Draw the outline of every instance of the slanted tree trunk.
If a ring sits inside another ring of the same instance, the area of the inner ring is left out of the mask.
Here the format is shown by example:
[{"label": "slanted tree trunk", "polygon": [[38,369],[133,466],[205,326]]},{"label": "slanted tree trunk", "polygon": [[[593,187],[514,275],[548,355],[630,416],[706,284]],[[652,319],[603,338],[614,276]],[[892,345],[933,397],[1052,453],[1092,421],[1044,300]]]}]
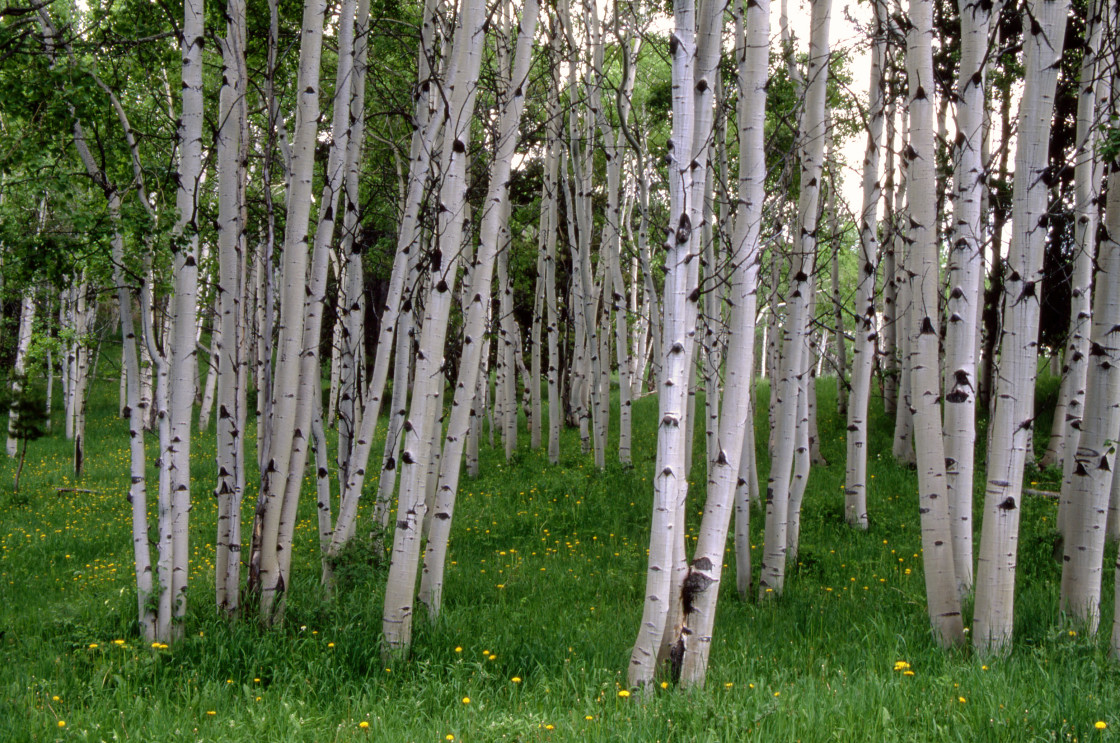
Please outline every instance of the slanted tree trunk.
[{"label": "slanted tree trunk", "polygon": [[1048,150],[1057,74],[1069,4],[1067,0],[1027,0],[1023,8],[1025,72],[1016,151],[1012,218],[1015,226],[1008,254],[1004,288],[1003,332],[1000,343],[1000,372],[996,380],[987,473],[987,480],[972,634],[975,649],[983,655],[1009,650],[1012,635],[1017,548],[1023,473],[1033,416],[1042,260],[1046,229],[1040,221],[1048,207],[1048,180],[1043,177],[1048,167]]},{"label": "slanted tree trunk", "polygon": [[875,297],[876,268],[879,260],[877,217],[882,195],[879,178],[879,167],[884,121],[884,105],[885,99],[882,74],[886,55],[886,6],[884,0],[874,0],[875,19],[872,40],[866,151],[863,167],[862,193],[863,201],[860,216],[860,256],[859,281],[856,291],[856,324],[854,336],[850,394],[847,409],[847,444],[845,494],[845,521],[854,527],[863,530],[868,528],[867,501],[868,413],[877,336]]},{"label": "slanted tree trunk", "polygon": [[1092,2],[1088,10],[1086,46],[1082,63],[1077,119],[1077,143],[1075,174],[1075,209],[1076,215],[1074,264],[1071,287],[1070,328],[1058,406],[1055,410],[1050,443],[1042,461],[1063,464],[1063,493],[1058,514],[1058,531],[1064,535],[1070,523],[1068,517],[1078,507],[1071,502],[1072,483],[1078,475],[1075,471],[1082,419],[1086,415],[1100,415],[1101,412],[1084,407],[1088,368],[1097,361],[1090,357],[1090,329],[1093,325],[1091,300],[1093,288],[1093,273],[1099,222],[1100,186],[1104,171],[1097,152],[1099,137],[1097,131],[1098,110],[1103,111],[1107,103],[1108,88],[1104,60],[1099,60],[1103,21],[1100,2]]},{"label": "slanted tree trunk", "polygon": [[[1083,406],[1088,365],[1089,335],[1091,323],[1091,294],[1094,248],[1099,220],[1100,185],[1103,171],[1096,152],[1098,138],[1097,114],[1107,101],[1108,78],[1100,61],[1103,22],[1102,11],[1107,4],[1096,0],[1090,0],[1087,10],[1084,48],[1080,76],[1077,113],[1074,211],[1076,215],[1073,272],[1070,278],[1071,300],[1068,338],[1058,404],[1055,408],[1048,447],[1040,462],[1041,466],[1061,464],[1070,459],[1071,466],[1063,468],[1066,481],[1072,477],[1072,459],[1077,451],[1079,424],[1087,410]],[[1064,518],[1059,515],[1059,530],[1064,532]],[[1109,42],[1115,43],[1115,35]]]},{"label": "slanted tree trunk", "polygon": [[536,0],[527,0],[522,12],[508,85],[499,116],[499,129],[480,232],[480,242],[471,281],[471,297],[465,319],[463,350],[439,472],[433,512],[424,559],[419,598],[433,618],[440,613],[446,560],[465,442],[468,433],[485,344],[479,341],[484,335],[496,254],[499,250],[500,224],[509,202],[508,183],[513,158],[519,139],[519,125],[525,102],[525,91],[539,6]]},{"label": "slanted tree trunk", "polygon": [[449,120],[443,150],[444,180],[439,193],[440,209],[438,244],[433,246],[429,279],[432,290],[426,303],[416,359],[415,383],[406,426],[399,499],[390,564],[385,593],[382,629],[386,654],[407,653],[410,648],[416,577],[419,561],[421,530],[426,512],[427,472],[433,452],[433,433],[439,412],[434,404],[441,398],[443,382],[443,353],[466,221],[466,166],[477,80],[483,45],[485,9],[481,0],[468,0],[462,6],[456,30],[447,86]]},{"label": "slanted tree trunk", "polygon": [[670,37],[672,64],[672,134],[668,145],[670,208],[666,242],[662,374],[659,384],[659,425],[654,481],[654,502],[643,616],[631,658],[628,676],[630,686],[647,687],[652,683],[659,658],[664,657],[666,640],[678,634],[669,619],[673,605],[679,606],[683,562],[684,506],[687,495],[686,441],[692,434],[692,423],[687,414],[690,371],[694,364],[695,332],[699,298],[698,271],[704,187],[708,168],[703,158],[711,131],[712,74],[718,55],[723,3],[718,0],[703,1],[698,15],[692,0],[675,0],[674,27]]},{"label": "slanted tree trunk", "polygon": [[1071,481],[1063,489],[1069,488],[1061,586],[1061,607],[1064,613],[1094,635],[1100,618],[1100,602],[1107,515],[1115,468],[1117,440],[1120,436],[1120,338],[1117,331],[1120,324],[1120,172],[1114,159],[1109,177],[1106,219],[1096,262],[1098,269],[1093,300],[1092,325],[1088,351],[1088,383]]},{"label": "slanted tree trunk", "polygon": [[759,586],[761,600],[781,596],[784,586],[787,547],[791,472],[794,458],[797,411],[796,401],[801,385],[801,376],[808,373],[805,363],[806,336],[809,332],[810,305],[815,288],[814,270],[818,233],[818,212],[826,130],[826,89],[828,74],[831,0],[813,0],[810,45],[804,115],[799,147],[801,175],[798,209],[798,236],[791,263],[787,301],[787,321],[783,328],[782,349],[779,378],[775,380],[771,395],[776,395],[775,446],[767,493],[765,539]]},{"label": "slanted tree trunk", "polygon": [[[253,529],[249,573],[249,592],[258,595],[262,620],[269,624],[280,618],[273,610],[286,588],[281,559],[281,527],[287,481],[291,470],[297,422],[301,405],[310,405],[310,400],[302,401],[297,397],[301,374],[301,357],[306,347],[304,338],[309,254],[308,245],[312,180],[319,108],[319,77],[325,4],[320,0],[306,0],[303,11],[297,91],[297,122],[293,140],[284,239],[279,333],[271,405],[270,446],[261,470],[261,483]],[[293,514],[289,500],[289,524]],[[302,465],[297,476],[302,479]]]}]

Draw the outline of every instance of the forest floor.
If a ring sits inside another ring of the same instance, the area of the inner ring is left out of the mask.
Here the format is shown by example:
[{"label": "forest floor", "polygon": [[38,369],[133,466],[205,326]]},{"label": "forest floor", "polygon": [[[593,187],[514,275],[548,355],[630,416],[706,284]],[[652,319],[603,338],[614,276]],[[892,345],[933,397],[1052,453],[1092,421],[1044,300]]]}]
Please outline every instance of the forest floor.
[{"label": "forest floor", "polygon": [[[981,659],[967,651],[941,652],[932,641],[925,606],[915,474],[890,460],[890,424],[879,410],[873,417],[869,531],[853,532],[842,520],[844,426],[836,414],[834,382],[819,382],[821,449],[831,465],[814,467],[805,501],[801,549],[781,601],[745,604],[736,596],[733,555],[728,555],[706,689],[689,693],[667,686],[647,696],[620,694],[643,603],[657,401],[649,396],[635,403],[634,467],[596,471],[573,430],[564,431],[561,465],[549,466],[545,451],[530,451],[524,424],[514,461],[483,445],[481,478],[464,480],[454,527],[443,614],[433,623],[418,614],[411,658],[385,667],[379,641],[385,565],[369,548],[353,550],[341,569],[338,593],[330,600],[321,595],[312,481],[304,490],[285,624],[269,631],[248,620],[231,626],[214,616],[212,571],[215,522],[213,433],[195,440],[191,578],[185,639],[170,648],[152,648],[138,638],[129,523],[127,426],[115,417],[115,383],[102,379],[91,401],[87,473],[78,481],[71,474],[68,444],[60,433],[31,443],[19,495],[11,493],[13,462],[0,462],[0,740],[277,741],[954,741],[1088,741],[1109,739],[1120,729],[1120,669],[1107,656],[1113,606],[1112,570],[1106,569],[1101,637],[1085,637],[1059,622],[1057,603],[1060,569],[1054,558],[1056,502],[1031,496],[1023,502],[1014,650],[1007,658]],[[689,517],[697,523],[705,486],[702,435],[695,450]],[[761,555],[763,514],[752,515],[753,555]],[[1056,474],[1027,474],[1038,488],[1056,489]],[[758,441],[766,442],[764,415],[760,416]]]}]

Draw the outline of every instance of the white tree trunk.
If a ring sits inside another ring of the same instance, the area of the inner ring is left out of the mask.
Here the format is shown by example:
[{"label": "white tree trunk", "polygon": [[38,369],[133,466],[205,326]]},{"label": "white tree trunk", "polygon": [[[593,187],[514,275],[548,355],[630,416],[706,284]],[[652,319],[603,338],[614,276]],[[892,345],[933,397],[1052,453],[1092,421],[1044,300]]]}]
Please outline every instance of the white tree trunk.
[{"label": "white tree trunk", "polygon": [[[36,310],[34,291],[29,288],[24,291],[22,300],[17,340],[16,354],[13,367],[13,377],[10,387],[13,398],[17,398],[21,393],[26,372],[26,361],[31,342]],[[16,433],[19,415],[15,399],[13,399],[9,412],[7,444],[7,452],[9,457],[16,457],[19,442]]]},{"label": "white tree trunk", "polygon": [[[911,259],[907,261],[911,277],[909,324],[911,356],[911,405],[916,438],[922,547],[928,612],[936,640],[944,647],[962,645],[965,640],[951,534],[950,507],[947,496],[945,451],[942,430],[939,369],[939,270],[936,202],[931,198],[912,199],[909,210]],[[911,192],[929,194],[936,186],[933,110],[935,86],[932,55],[933,17],[932,0],[910,0],[909,15],[912,25],[908,35],[907,60],[911,125],[909,149]]]},{"label": "white tree trunk", "polygon": [[856,291],[856,324],[854,336],[851,386],[847,408],[845,504],[845,521],[861,531],[868,528],[867,503],[868,413],[877,338],[875,292],[876,268],[879,262],[878,213],[882,194],[879,178],[880,151],[882,146],[885,100],[883,81],[886,52],[886,4],[881,0],[874,0],[875,20],[873,30],[869,79],[867,140],[862,179],[862,206],[860,214],[860,254],[859,281]]},{"label": "white tree trunk", "polygon": [[1042,259],[1047,230],[1039,222],[1047,212],[1048,186],[1043,176],[1048,166],[1048,151],[1057,72],[1069,4],[1067,0],[1028,0],[1024,7],[1025,72],[1016,151],[1012,218],[1015,227],[1008,253],[1004,287],[1003,333],[1000,343],[1000,370],[995,389],[988,462],[986,495],[976,587],[976,603],[972,635],[975,648],[982,654],[1004,651],[1010,647],[1012,636],[1016,561],[1023,473],[1031,424],[1033,418]]},{"label": "white tree trunk", "polygon": [[718,0],[701,3],[698,14],[691,0],[676,0],[674,7],[674,27],[670,39],[673,86],[672,102],[673,128],[668,147],[670,197],[670,219],[666,242],[662,374],[659,384],[659,426],[654,482],[654,502],[643,616],[627,674],[631,686],[647,687],[652,681],[667,638],[675,638],[680,632],[670,621],[670,611],[684,615],[679,596],[687,569],[682,548],[685,528],[683,516],[688,484],[685,457],[692,426],[687,411],[690,372],[694,364],[695,333],[699,298],[698,268],[707,164],[705,158],[712,127],[713,76],[719,56],[719,36],[724,4]]},{"label": "white tree trunk", "polygon": [[466,164],[477,81],[484,40],[485,6],[480,0],[465,1],[458,19],[447,85],[449,119],[444,148],[444,178],[439,197],[441,207],[438,244],[433,245],[429,280],[432,290],[427,300],[417,353],[414,391],[406,424],[399,499],[390,564],[385,593],[382,629],[386,654],[407,653],[410,644],[422,525],[426,514],[427,472],[433,455],[433,433],[440,411],[435,408],[443,387],[443,355],[467,215],[466,205],[467,177]]},{"label": "white tree trunk", "polygon": [[813,275],[818,233],[818,209],[824,156],[831,0],[813,0],[807,89],[803,130],[800,134],[801,183],[798,208],[799,231],[790,269],[787,320],[783,329],[781,371],[771,394],[777,397],[774,456],[772,460],[766,503],[765,539],[759,587],[761,598],[775,598],[782,593],[785,576],[791,469],[793,464],[797,415],[796,401],[801,383],[800,376],[807,371],[804,362],[805,336],[809,333],[810,304],[815,288]]},{"label": "white tree trunk", "polygon": [[1120,322],[1120,174],[1114,161],[1109,179],[1105,226],[1096,262],[1099,272],[1093,299],[1091,338],[1087,355],[1089,364],[1084,413],[1080,426],[1079,442],[1069,490],[1069,514],[1066,522],[1061,589],[1061,607],[1064,613],[1079,623],[1091,634],[1095,633],[1099,620],[1107,514],[1115,468],[1117,440],[1120,436],[1120,340],[1116,337]]},{"label": "white tree trunk", "polygon": [[991,7],[964,0],[958,0],[961,22],[961,65],[957,83],[957,137],[955,153],[953,235],[948,267],[950,289],[947,307],[944,382],[945,397],[944,430],[946,477],[957,585],[962,601],[971,591],[973,579],[972,515],[977,377],[976,372],[976,334],[983,269],[982,193],[985,189],[985,165],[981,154],[984,123],[985,97],[985,75]]},{"label": "white tree trunk", "polygon": [[269,450],[261,474],[261,484],[253,530],[249,583],[250,591],[258,594],[261,617],[267,624],[275,621],[274,604],[286,589],[280,552],[282,518],[286,499],[285,492],[293,457],[297,421],[301,406],[310,406],[310,400],[300,400],[297,395],[301,377],[301,356],[305,349],[305,324],[308,264],[308,240],[313,169],[319,110],[319,76],[325,3],[321,0],[306,0],[303,11],[297,91],[296,127],[292,150],[284,240],[277,357],[272,389]]}]

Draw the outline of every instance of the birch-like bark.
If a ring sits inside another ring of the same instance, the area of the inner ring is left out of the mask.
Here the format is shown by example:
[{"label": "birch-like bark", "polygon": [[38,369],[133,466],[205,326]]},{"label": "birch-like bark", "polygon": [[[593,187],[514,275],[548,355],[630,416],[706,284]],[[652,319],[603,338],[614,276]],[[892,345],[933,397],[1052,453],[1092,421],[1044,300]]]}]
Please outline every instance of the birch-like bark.
[{"label": "birch-like bark", "polygon": [[957,137],[955,151],[953,236],[948,265],[950,291],[947,303],[947,323],[945,343],[944,388],[945,392],[944,435],[946,478],[957,586],[962,600],[970,593],[973,580],[972,513],[977,379],[976,374],[975,341],[983,264],[983,219],[981,195],[985,188],[985,164],[981,157],[985,104],[985,72],[989,41],[991,6],[968,0],[958,0],[961,23],[961,64],[957,84]]},{"label": "birch-like bark", "polygon": [[34,291],[27,289],[24,293],[21,303],[20,319],[18,329],[16,354],[13,366],[13,378],[9,386],[14,400],[9,408],[7,446],[8,457],[15,457],[18,449],[17,427],[19,416],[16,400],[21,393],[26,372],[26,361],[31,342],[36,310]]},{"label": "birch-like bark", "polygon": [[800,376],[807,371],[804,362],[805,336],[809,333],[810,304],[815,288],[813,275],[818,233],[818,210],[825,140],[826,89],[828,74],[831,0],[813,0],[807,83],[803,124],[799,145],[801,174],[798,210],[798,235],[792,255],[787,302],[787,321],[783,329],[781,371],[771,394],[777,396],[774,456],[772,460],[766,502],[765,539],[759,586],[761,599],[777,597],[783,591],[785,577],[791,470],[793,463],[797,417],[796,400],[801,383]]},{"label": "birch-like bark", "polygon": [[1077,149],[1075,171],[1075,253],[1071,287],[1070,327],[1065,356],[1066,362],[1048,450],[1043,459],[1063,463],[1063,492],[1058,517],[1058,531],[1065,536],[1071,523],[1068,517],[1078,507],[1071,503],[1072,484],[1079,475],[1075,472],[1083,417],[1101,413],[1084,406],[1088,368],[1096,362],[1090,356],[1090,329],[1093,325],[1092,314],[1093,273],[1099,222],[1100,188],[1104,170],[1097,152],[1099,139],[1096,122],[1099,110],[1105,110],[1109,88],[1106,67],[1107,59],[1099,61],[1103,22],[1101,3],[1091,2],[1087,22],[1087,41],[1082,64],[1077,116]]},{"label": "birch-like bark", "polygon": [[480,241],[475,265],[471,273],[470,299],[465,318],[463,348],[447,432],[438,474],[438,484],[424,558],[424,567],[420,585],[419,598],[433,618],[440,613],[446,560],[465,442],[469,428],[485,343],[481,342],[485,329],[496,255],[500,249],[500,224],[508,204],[508,185],[513,159],[519,140],[519,125],[525,102],[525,92],[539,7],[536,0],[526,0],[521,16],[508,87],[499,116],[499,130],[479,236]]},{"label": "birch-like bark", "polygon": [[338,61],[332,119],[332,142],[319,203],[319,214],[314,236],[310,271],[305,290],[302,343],[294,434],[277,541],[282,581],[286,586],[290,578],[290,565],[297,512],[308,452],[308,435],[312,430],[312,419],[317,409],[321,409],[321,368],[319,352],[330,256],[338,206],[342,190],[350,132],[350,91],[353,60],[355,0],[344,0],[340,7],[338,30]]},{"label": "birch-like bark", "polygon": [[1045,220],[1049,189],[1047,183],[1048,151],[1058,64],[1062,51],[1068,6],[1068,0],[1028,0],[1023,8],[1025,60],[1024,86],[1020,109],[1014,180],[1012,217],[1015,228],[1008,253],[1004,289],[1003,333],[1000,342],[1000,372],[996,380],[987,473],[987,482],[976,590],[976,604],[972,635],[975,648],[984,655],[1008,650],[1012,639],[1016,561],[1023,473],[1034,409],[1042,252],[1046,239]]},{"label": "birch-like bark", "polygon": [[868,99],[867,140],[862,178],[862,206],[860,214],[860,254],[859,281],[856,291],[856,323],[854,336],[850,394],[847,409],[845,504],[845,521],[861,531],[868,528],[867,504],[868,414],[877,335],[875,294],[876,270],[879,262],[878,213],[882,194],[879,177],[879,169],[885,113],[883,70],[886,59],[886,3],[882,0],[875,0]]},{"label": "birch-like bark", "polygon": [[410,646],[422,524],[426,513],[427,471],[433,452],[433,433],[439,412],[434,404],[440,399],[443,383],[443,355],[466,221],[466,171],[475,96],[484,39],[485,5],[479,0],[465,0],[459,16],[447,85],[447,114],[449,118],[444,147],[444,180],[440,190],[439,238],[432,250],[429,279],[432,289],[427,301],[416,358],[415,383],[406,427],[398,508],[385,595],[382,628],[386,654],[407,653]]},{"label": "birch-like bark", "polygon": [[659,426],[654,482],[654,502],[643,616],[627,674],[631,687],[651,685],[665,639],[677,635],[676,627],[668,625],[673,605],[683,614],[680,596],[686,570],[682,546],[685,526],[683,516],[687,490],[685,455],[692,422],[687,415],[690,370],[693,366],[699,295],[698,268],[707,164],[705,158],[712,126],[712,79],[719,57],[719,36],[724,4],[718,0],[702,1],[698,15],[691,0],[674,1],[674,28],[671,34],[673,131],[668,146],[670,198],[670,219],[666,237],[662,374],[659,383]]},{"label": "birch-like bark", "polygon": [[894,254],[895,272],[892,279],[895,285],[895,302],[896,346],[898,354],[898,382],[892,455],[901,464],[912,465],[916,463],[913,438],[912,402],[911,347],[912,336],[910,331],[913,306],[912,288],[910,280],[910,253],[912,245],[909,205],[909,172],[912,162],[907,156],[910,146],[910,115],[908,107],[902,113],[898,189],[895,196],[896,206],[896,216],[894,234]]},{"label": "birch-like bark", "polygon": [[[1073,271],[1070,280],[1071,299],[1069,329],[1058,404],[1055,408],[1048,447],[1039,465],[1043,466],[1070,463],[1063,468],[1065,484],[1073,477],[1073,460],[1078,447],[1080,424],[1083,415],[1096,413],[1083,406],[1086,391],[1091,313],[1093,266],[1100,207],[1100,185],[1104,174],[1096,151],[1098,138],[1097,114],[1106,102],[1109,78],[1100,62],[1104,2],[1090,0],[1086,17],[1085,39],[1078,91],[1074,210],[1076,215]],[[1064,533],[1065,519],[1059,513],[1059,531]]]},{"label": "birch-like bark", "polygon": [[[448,112],[444,108],[439,115],[428,115],[428,95],[433,92],[434,80],[429,79],[434,74],[429,65],[433,53],[436,0],[426,0],[421,30],[419,61],[421,92],[416,102],[408,184],[391,277],[381,316],[381,325],[374,367],[364,394],[361,422],[354,437],[348,464],[347,482],[343,488],[329,554],[335,555],[353,535],[358,506],[361,497],[389,367],[399,314],[404,306],[402,300],[410,258],[420,250],[420,213],[424,203],[424,189],[432,164],[431,156],[437,135],[444,125]],[[330,561],[324,563],[324,582],[330,581]],[[400,382],[395,377],[394,390]]]},{"label": "birch-like bark", "polygon": [[298,398],[301,373],[301,357],[305,347],[304,337],[309,256],[308,243],[312,181],[319,109],[319,76],[325,3],[321,0],[306,0],[303,10],[297,90],[296,122],[292,150],[282,265],[279,330],[271,407],[270,446],[266,461],[261,469],[261,483],[254,522],[249,570],[249,591],[259,595],[260,616],[267,623],[275,622],[274,605],[286,588],[280,552],[280,534],[287,482],[292,462],[297,421],[301,406],[311,404]]},{"label": "birch-like bark", "polygon": [[1107,514],[1115,468],[1117,441],[1120,437],[1120,279],[1120,170],[1114,160],[1109,178],[1105,223],[1096,263],[1098,272],[1093,300],[1091,336],[1087,355],[1089,364],[1084,414],[1081,420],[1078,446],[1069,489],[1069,516],[1066,522],[1061,589],[1061,608],[1066,615],[1078,622],[1091,634],[1095,634],[1099,620]]},{"label": "birch-like bark", "polygon": [[[896,212],[897,195],[895,185],[895,122],[896,106],[894,101],[888,101],[885,116],[884,200],[883,237],[881,246],[883,268],[881,272],[882,302],[882,326],[881,341],[879,345],[880,363],[882,370],[882,390],[884,413],[892,419],[895,415],[898,396],[897,317],[897,294],[894,279],[896,269],[894,234],[898,228]],[[884,63],[890,61],[890,54],[885,54]]]},{"label": "birch-like bark", "polygon": [[[953,554],[941,414],[939,367],[939,271],[936,203],[932,198],[911,199],[909,211],[910,258],[907,262],[911,277],[909,324],[911,356],[911,407],[917,443],[916,452],[927,607],[935,638],[943,648],[963,644],[965,639]],[[932,0],[911,0],[909,7],[911,26],[908,35],[907,63],[909,84],[910,144],[907,150],[912,193],[929,194],[936,186],[936,164],[933,119],[934,76],[932,54],[933,18]]]},{"label": "birch-like bark", "polygon": [[241,331],[238,321],[244,300],[241,290],[242,260],[242,186],[245,164],[241,159],[245,91],[248,81],[244,73],[245,0],[231,0],[226,8],[227,36],[220,42],[223,58],[223,83],[219,96],[219,130],[217,136],[218,186],[219,191],[217,313],[211,363],[215,366],[218,410],[216,460],[218,474],[215,495],[219,505],[215,560],[216,604],[219,612],[231,617],[238,610],[240,585],[240,510],[243,476],[239,469],[244,444],[240,424]]}]

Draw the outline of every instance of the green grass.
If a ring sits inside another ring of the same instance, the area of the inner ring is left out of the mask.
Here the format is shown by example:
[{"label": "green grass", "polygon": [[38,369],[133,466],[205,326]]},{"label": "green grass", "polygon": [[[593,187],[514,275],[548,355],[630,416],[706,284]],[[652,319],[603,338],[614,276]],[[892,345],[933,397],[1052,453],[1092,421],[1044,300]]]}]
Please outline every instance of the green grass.
[{"label": "green grass", "polygon": [[[1105,740],[1120,728],[1120,678],[1106,654],[1112,615],[1112,572],[1106,578],[1102,638],[1071,635],[1056,615],[1059,568],[1053,559],[1055,503],[1032,497],[1023,503],[1015,650],[1009,657],[981,662],[967,651],[943,652],[933,644],[925,612],[915,476],[890,460],[890,426],[879,411],[874,420],[869,532],[853,533],[842,519],[843,434],[830,381],[820,383],[821,449],[832,465],[814,468],[804,508],[802,547],[781,601],[761,605],[740,602],[734,593],[734,564],[729,552],[707,687],[702,691],[658,690],[646,699],[619,697],[641,609],[651,496],[657,401],[649,397],[635,403],[634,469],[611,464],[600,474],[579,450],[578,432],[564,431],[562,465],[550,466],[544,453],[529,450],[525,430],[513,462],[484,447],[481,478],[464,481],[453,534],[444,613],[434,624],[418,617],[412,658],[385,668],[379,642],[384,566],[360,549],[351,557],[337,597],[326,601],[319,592],[312,483],[305,489],[286,624],[269,632],[248,621],[231,627],[213,615],[213,435],[196,438],[190,603],[185,640],[168,650],[148,648],[136,635],[130,544],[126,426],[114,417],[116,383],[103,379],[91,400],[88,471],[79,483],[69,473],[69,448],[59,434],[31,444],[20,496],[10,494],[12,463],[0,461],[0,741],[63,740],[444,741],[560,741],[890,741]],[[702,442],[696,449],[690,518],[697,523],[704,484]],[[755,512],[752,527],[760,556],[762,515]],[[62,486],[92,488],[97,494],[57,494]],[[912,677],[894,669],[900,659],[910,663]],[[763,397],[758,442],[765,443]]]}]

